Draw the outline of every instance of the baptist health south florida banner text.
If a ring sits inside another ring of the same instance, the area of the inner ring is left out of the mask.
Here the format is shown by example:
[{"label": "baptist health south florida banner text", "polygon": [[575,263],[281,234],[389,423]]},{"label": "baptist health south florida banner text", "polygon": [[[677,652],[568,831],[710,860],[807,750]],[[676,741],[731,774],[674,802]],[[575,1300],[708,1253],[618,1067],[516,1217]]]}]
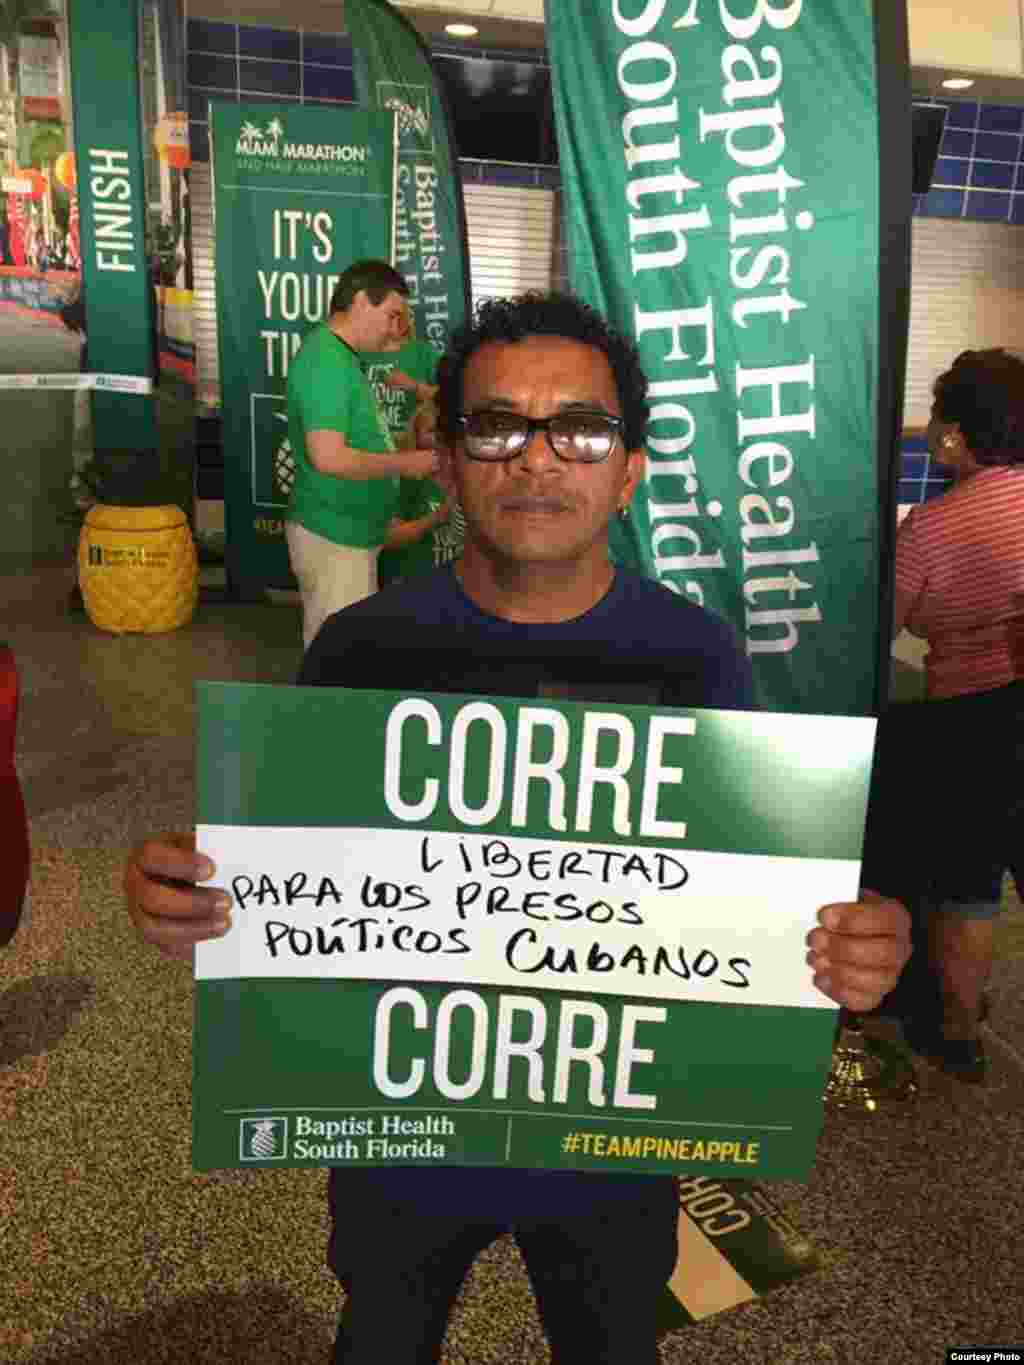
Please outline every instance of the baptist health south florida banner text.
[{"label": "baptist health south florida banner text", "polygon": [[215,266],[225,479],[226,553],[230,576],[236,583],[282,587],[293,586],[284,532],[284,518],[295,473],[287,430],[285,395],[289,362],[312,327],[328,317],[331,296],[340,274],[357,259],[392,260],[396,143],[395,115],[341,107],[329,109],[291,105],[210,103],[215,219]]},{"label": "baptist health south florida banner text", "polygon": [[626,525],[613,528],[613,553],[674,590],[721,613],[738,628],[752,662],[762,702],[775,710],[863,714],[873,709],[879,619],[879,546],[876,473],[879,217],[876,64],[871,4],[838,0],[604,0],[585,5],[547,0],[548,29],[572,286],[636,340],[651,385],[647,475]]},{"label": "baptist health south florida banner text", "polygon": [[418,337],[443,352],[451,331],[463,323],[470,311],[470,271],[462,185],[444,97],[423,40],[406,18],[383,0],[346,0],[343,19],[353,43],[355,78],[360,101],[365,107],[395,110],[399,141],[395,217],[395,265],[408,282]]},{"label": "baptist health south florida banner text", "polygon": [[855,899],[875,722],[871,719],[709,711],[213,683],[199,685],[197,846],[217,864],[217,883],[233,896],[232,928],[224,938],[200,944],[196,959],[193,1114],[195,1167],[415,1163],[803,1178],[813,1165],[835,1025],[835,1006],[813,986],[804,940],[822,904]]}]

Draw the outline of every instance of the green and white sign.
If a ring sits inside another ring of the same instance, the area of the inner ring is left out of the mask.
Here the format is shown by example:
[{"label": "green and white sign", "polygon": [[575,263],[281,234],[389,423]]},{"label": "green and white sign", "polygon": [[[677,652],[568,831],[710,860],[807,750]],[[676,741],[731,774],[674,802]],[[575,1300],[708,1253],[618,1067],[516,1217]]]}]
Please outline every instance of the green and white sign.
[{"label": "green and white sign", "polygon": [[626,523],[613,526],[613,556],[732,621],[745,641],[763,702],[775,710],[858,714],[873,710],[879,625],[878,409],[879,405],[879,125],[873,4],[840,0],[627,0],[591,5],[548,0],[546,34],[551,62],[572,286],[636,340],[651,387],[647,475]]},{"label": "green and white sign", "polygon": [[199,948],[196,960],[194,1163],[199,1170],[250,1164],[454,1164],[800,1178],[813,1166],[836,1010],[812,985],[804,941],[822,903],[855,899],[875,722],[864,719],[586,705],[312,688],[200,684],[197,845],[212,857],[235,906],[230,933]]},{"label": "green and white sign", "polygon": [[686,1175],[679,1177],[678,1259],[672,1276],[663,1293],[658,1322],[662,1331],[674,1331],[754,1300],[819,1267],[818,1252],[757,1182]]},{"label": "green and white sign", "polygon": [[354,49],[355,78],[361,105],[395,111],[398,122],[399,158],[396,203],[396,243],[394,263],[408,281],[418,336],[443,352],[451,330],[461,325],[470,312],[470,267],[463,196],[456,151],[441,87],[433,69],[430,52],[409,20],[385,0],[346,0],[344,18]]},{"label": "green and white sign", "polygon": [[149,452],[158,446],[152,383],[153,297],[145,241],[146,203],[143,166],[139,78],[139,7],[135,0],[73,0],[68,13],[82,266],[90,369],[102,382],[91,383],[95,446]]},{"label": "green and white sign", "polygon": [[295,470],[287,429],[285,395],[289,363],[309,329],[328,315],[331,296],[341,272],[360,258],[392,259],[396,154],[395,114],[286,105],[210,104],[210,120],[215,200],[215,258],[225,475],[226,551],[233,580],[285,588],[293,584],[284,534],[284,518]]}]

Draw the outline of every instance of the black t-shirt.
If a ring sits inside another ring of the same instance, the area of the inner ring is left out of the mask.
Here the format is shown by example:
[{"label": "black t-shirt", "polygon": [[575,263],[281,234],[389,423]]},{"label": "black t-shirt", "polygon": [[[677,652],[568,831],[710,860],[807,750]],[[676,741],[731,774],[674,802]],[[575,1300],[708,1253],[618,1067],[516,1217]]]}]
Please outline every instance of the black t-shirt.
[{"label": "black t-shirt", "polygon": [[744,709],[754,706],[753,675],[731,627],[721,619],[648,579],[619,568],[606,597],[579,618],[552,624],[522,624],[494,616],[479,608],[462,590],[450,565],[406,583],[394,585],[329,617],[305,656],[298,681],[302,684],[573,700],[628,704]]},{"label": "black t-shirt", "polygon": [[[730,625],[648,579],[619,568],[608,594],[588,612],[567,622],[537,625],[511,622],[482,611],[462,590],[450,565],[408,582],[390,587],[328,618],[305,656],[298,681],[310,685],[663,706],[754,709],[753,672]],[[636,1196],[636,1176],[501,1168],[448,1166],[335,1169],[336,1190],[410,1206],[410,1211],[482,1222],[555,1221]]]}]

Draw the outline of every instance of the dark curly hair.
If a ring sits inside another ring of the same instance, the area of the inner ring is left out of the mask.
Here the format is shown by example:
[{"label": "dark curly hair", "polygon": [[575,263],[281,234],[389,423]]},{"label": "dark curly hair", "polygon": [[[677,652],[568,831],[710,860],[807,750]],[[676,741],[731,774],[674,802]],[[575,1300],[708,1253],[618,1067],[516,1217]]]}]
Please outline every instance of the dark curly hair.
[{"label": "dark curly hair", "polygon": [[985,466],[1005,466],[1024,463],[1024,361],[1001,347],[975,351],[969,350],[958,355],[951,368],[939,376],[933,386],[935,416],[943,422],[957,422],[969,449],[979,464]]},{"label": "dark curly hair", "polygon": [[513,298],[491,298],[478,305],[474,318],[453,333],[438,372],[439,393],[437,399],[439,432],[449,444],[457,438],[457,419],[461,411],[463,374],[471,355],[487,342],[517,342],[533,335],[562,337],[593,346],[606,356],[614,377],[624,423],[623,439],[627,452],[642,446],[648,418],[647,383],[636,346],[583,301],[568,293],[530,291]]}]

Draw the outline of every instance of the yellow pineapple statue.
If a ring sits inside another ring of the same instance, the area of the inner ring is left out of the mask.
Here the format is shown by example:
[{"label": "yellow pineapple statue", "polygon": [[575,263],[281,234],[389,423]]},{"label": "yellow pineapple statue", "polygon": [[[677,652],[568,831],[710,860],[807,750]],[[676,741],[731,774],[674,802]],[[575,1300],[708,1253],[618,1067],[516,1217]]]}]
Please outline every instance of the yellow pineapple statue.
[{"label": "yellow pineapple statue", "polygon": [[86,611],[96,627],[114,633],[162,633],[176,629],[192,619],[198,596],[198,560],[186,514],[174,505],[118,506],[100,503],[88,511],[78,543],[79,582]]}]

